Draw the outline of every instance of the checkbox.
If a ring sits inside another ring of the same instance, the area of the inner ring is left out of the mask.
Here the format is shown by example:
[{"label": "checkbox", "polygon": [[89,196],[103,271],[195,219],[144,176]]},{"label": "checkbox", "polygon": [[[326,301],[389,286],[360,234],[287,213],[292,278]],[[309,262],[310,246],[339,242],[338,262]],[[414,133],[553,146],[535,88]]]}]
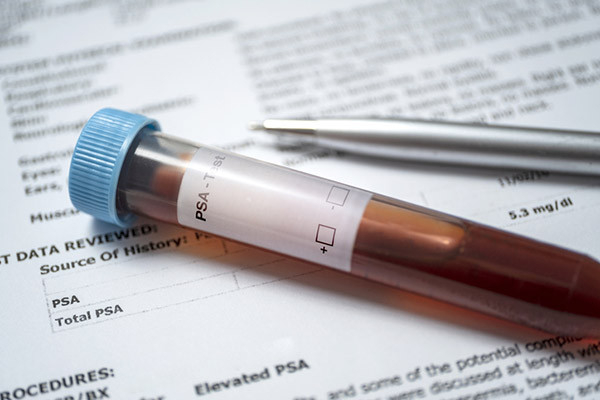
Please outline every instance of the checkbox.
[{"label": "checkbox", "polygon": [[349,190],[335,186],[333,186],[330,191],[326,201],[329,203],[334,204],[339,206],[343,206],[344,205],[346,200],[349,193]]},{"label": "checkbox", "polygon": [[336,229],[332,227],[319,224],[318,227],[316,237],[316,242],[326,245],[333,246],[334,242],[335,235]]}]

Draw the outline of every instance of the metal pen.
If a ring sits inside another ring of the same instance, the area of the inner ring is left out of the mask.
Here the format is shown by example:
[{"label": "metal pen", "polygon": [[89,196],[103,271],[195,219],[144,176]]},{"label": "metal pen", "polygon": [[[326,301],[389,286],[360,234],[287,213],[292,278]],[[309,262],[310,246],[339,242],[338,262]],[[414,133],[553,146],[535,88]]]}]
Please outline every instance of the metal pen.
[{"label": "metal pen", "polygon": [[573,174],[600,175],[600,132],[595,132],[479,124],[411,119],[317,119],[313,120],[271,119],[250,122],[249,129],[262,130],[295,138],[299,141],[352,153],[360,153],[378,157],[395,158],[404,160],[502,168],[513,168],[550,171]]},{"label": "metal pen", "polygon": [[85,125],[74,149],[69,174],[69,195],[75,207],[98,218],[118,225],[128,225],[138,215],[189,228],[330,268],[548,331],[576,336],[600,337],[600,263],[585,255],[354,187],[183,139],[163,133],[157,121],[140,115],[112,109],[103,109],[96,113]]}]

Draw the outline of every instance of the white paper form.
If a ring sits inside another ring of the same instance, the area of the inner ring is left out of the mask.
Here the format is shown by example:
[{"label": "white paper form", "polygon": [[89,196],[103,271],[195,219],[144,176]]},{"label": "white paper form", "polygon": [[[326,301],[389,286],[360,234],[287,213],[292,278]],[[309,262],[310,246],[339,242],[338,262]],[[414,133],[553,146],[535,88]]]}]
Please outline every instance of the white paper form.
[{"label": "white paper form", "polygon": [[66,188],[69,157],[82,124],[99,108],[109,106],[140,112],[159,120],[165,132],[222,147],[525,234],[599,257],[600,190],[595,179],[564,177],[542,171],[488,171],[367,159],[318,149],[285,147],[245,129],[246,120],[282,116],[373,115],[424,117],[596,130],[600,122],[596,109],[600,94],[600,6],[599,2],[437,1],[328,1],[324,2],[132,1],[37,1],[1,2],[0,43],[0,109],[2,178],[0,248],[0,399],[383,399],[592,399],[600,397],[600,352],[598,340],[558,337],[315,266],[144,219],[125,230],[99,222],[71,208]]}]

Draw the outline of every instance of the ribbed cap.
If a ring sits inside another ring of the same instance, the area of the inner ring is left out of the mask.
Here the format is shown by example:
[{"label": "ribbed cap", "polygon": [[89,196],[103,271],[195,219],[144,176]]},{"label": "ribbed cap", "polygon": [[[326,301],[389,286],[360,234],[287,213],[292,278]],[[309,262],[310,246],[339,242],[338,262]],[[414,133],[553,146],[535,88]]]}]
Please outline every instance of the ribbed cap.
[{"label": "ribbed cap", "polygon": [[157,122],[144,116],[110,108],[105,108],[94,114],[83,128],[75,147],[70,166],[68,185],[70,198],[76,208],[97,218],[123,226],[128,225],[135,217],[131,214],[120,214],[116,208],[116,198],[117,186],[122,166],[130,146],[136,136],[145,126],[155,130],[161,130]]}]

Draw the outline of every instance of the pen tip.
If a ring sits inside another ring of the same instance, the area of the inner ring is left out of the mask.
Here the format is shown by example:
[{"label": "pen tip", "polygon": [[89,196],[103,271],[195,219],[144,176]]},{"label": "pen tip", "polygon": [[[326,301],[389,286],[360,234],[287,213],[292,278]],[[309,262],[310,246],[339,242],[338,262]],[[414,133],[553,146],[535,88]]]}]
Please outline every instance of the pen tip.
[{"label": "pen tip", "polygon": [[256,131],[258,130],[262,130],[264,129],[264,125],[262,121],[252,120],[254,121],[249,121],[247,124],[247,128],[250,130]]}]

